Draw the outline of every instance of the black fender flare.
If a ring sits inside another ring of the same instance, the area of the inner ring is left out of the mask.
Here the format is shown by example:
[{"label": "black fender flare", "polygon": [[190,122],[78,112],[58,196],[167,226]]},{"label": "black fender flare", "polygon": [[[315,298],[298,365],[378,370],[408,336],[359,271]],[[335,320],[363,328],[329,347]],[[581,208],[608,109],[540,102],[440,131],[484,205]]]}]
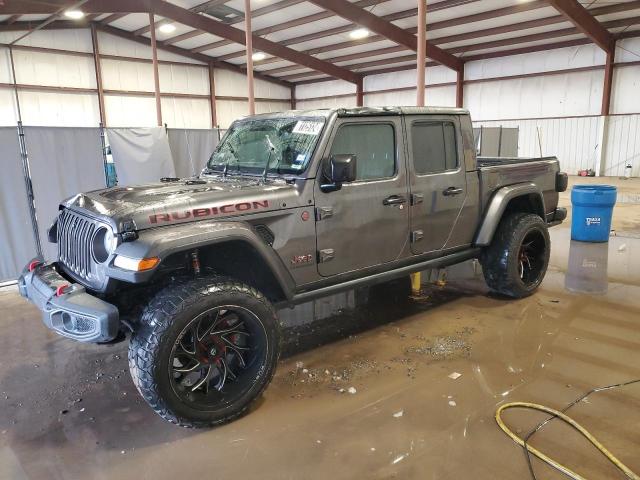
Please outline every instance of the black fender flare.
[{"label": "black fender flare", "polygon": [[263,241],[250,224],[239,221],[216,221],[212,220],[180,224],[144,230],[140,231],[137,240],[120,244],[115,253],[131,258],[147,258],[156,257],[160,258],[160,264],[151,270],[142,272],[131,272],[116,267],[111,263],[106,274],[110,277],[134,283],[140,283],[149,280],[165,259],[171,255],[176,253],[233,241],[239,241],[244,242],[255,250],[264,261],[273,274],[286,298],[291,300],[295,291],[295,284],[291,275],[274,249]]},{"label": "black fender flare", "polygon": [[496,191],[488,202],[482,222],[476,234],[474,241],[474,246],[486,246],[490,244],[494,234],[509,202],[516,198],[529,195],[534,195],[539,201],[539,205],[536,212],[545,220],[545,209],[544,198],[538,186],[530,182],[506,186],[501,188]]}]

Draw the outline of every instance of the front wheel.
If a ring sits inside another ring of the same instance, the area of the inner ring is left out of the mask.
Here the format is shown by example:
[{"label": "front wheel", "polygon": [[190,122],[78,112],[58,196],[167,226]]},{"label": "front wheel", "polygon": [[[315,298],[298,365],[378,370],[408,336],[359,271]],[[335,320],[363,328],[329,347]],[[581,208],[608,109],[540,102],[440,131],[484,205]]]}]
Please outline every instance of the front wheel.
[{"label": "front wheel", "polygon": [[160,416],[173,423],[188,427],[206,427],[225,423],[242,415],[261,394],[272,379],[280,352],[280,336],[275,311],[266,298],[253,288],[228,278],[216,278],[190,280],[168,287],[157,294],[142,315],[139,327],[133,334],[129,348],[129,366],[134,383],[145,400]]},{"label": "front wheel", "polygon": [[548,266],[550,253],[550,240],[547,226],[540,216],[527,213],[512,213],[505,216],[501,221],[495,233],[490,246],[486,247],[482,253],[480,259],[485,280],[490,289],[497,293],[515,298],[521,298],[531,295],[540,285],[545,275]]}]

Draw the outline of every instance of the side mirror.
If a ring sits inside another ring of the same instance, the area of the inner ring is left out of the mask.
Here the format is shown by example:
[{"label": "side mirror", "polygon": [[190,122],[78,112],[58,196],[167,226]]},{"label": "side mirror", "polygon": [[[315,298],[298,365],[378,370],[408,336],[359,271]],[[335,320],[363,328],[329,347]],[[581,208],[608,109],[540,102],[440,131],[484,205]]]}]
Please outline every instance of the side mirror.
[{"label": "side mirror", "polygon": [[324,161],[323,170],[325,179],[329,181],[329,183],[320,185],[323,192],[329,192],[341,189],[343,183],[348,182],[356,181],[356,171],[357,159],[356,155],[350,154],[338,154],[332,156]]}]

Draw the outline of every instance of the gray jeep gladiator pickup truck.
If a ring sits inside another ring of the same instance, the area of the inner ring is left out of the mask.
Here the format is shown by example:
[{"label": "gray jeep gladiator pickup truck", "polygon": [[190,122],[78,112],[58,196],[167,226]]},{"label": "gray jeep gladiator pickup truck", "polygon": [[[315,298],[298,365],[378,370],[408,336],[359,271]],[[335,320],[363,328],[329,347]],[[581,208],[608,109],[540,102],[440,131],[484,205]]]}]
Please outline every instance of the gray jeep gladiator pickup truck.
[{"label": "gray jeep gladiator pickup truck", "polygon": [[558,192],[566,190],[567,180],[554,157],[532,159],[476,158],[471,120],[467,110],[448,108],[385,107],[282,112],[250,117],[233,122],[200,175],[189,179],[165,178],[151,185],[115,187],[76,195],[60,204],[59,215],[49,231],[49,240],[59,246],[56,262],[30,261],[19,281],[20,293],[40,308],[46,327],[77,341],[102,343],[118,340],[130,331],[129,362],[132,378],[142,396],[159,415],[176,424],[196,427],[220,424],[240,416],[264,390],[274,374],[280,351],[280,329],[275,308],[322,296],[476,258],[480,260],[488,287],[497,293],[516,298],[530,295],[540,284],[547,269],[550,247],[548,228],[566,218],[566,210],[558,207]]}]

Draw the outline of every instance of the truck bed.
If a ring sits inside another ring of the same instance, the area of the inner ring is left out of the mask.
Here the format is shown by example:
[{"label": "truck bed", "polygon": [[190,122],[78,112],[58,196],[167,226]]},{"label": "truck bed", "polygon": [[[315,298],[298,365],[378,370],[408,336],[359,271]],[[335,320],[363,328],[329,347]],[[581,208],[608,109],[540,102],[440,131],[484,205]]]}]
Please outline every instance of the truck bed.
[{"label": "truck bed", "polygon": [[556,190],[556,175],[559,170],[559,164],[556,156],[534,158],[518,157],[477,157],[477,164],[482,210],[484,211],[493,193],[502,187],[520,183],[533,183],[537,185],[542,193],[544,199],[546,213],[552,212],[556,208],[558,201],[558,194]]}]

